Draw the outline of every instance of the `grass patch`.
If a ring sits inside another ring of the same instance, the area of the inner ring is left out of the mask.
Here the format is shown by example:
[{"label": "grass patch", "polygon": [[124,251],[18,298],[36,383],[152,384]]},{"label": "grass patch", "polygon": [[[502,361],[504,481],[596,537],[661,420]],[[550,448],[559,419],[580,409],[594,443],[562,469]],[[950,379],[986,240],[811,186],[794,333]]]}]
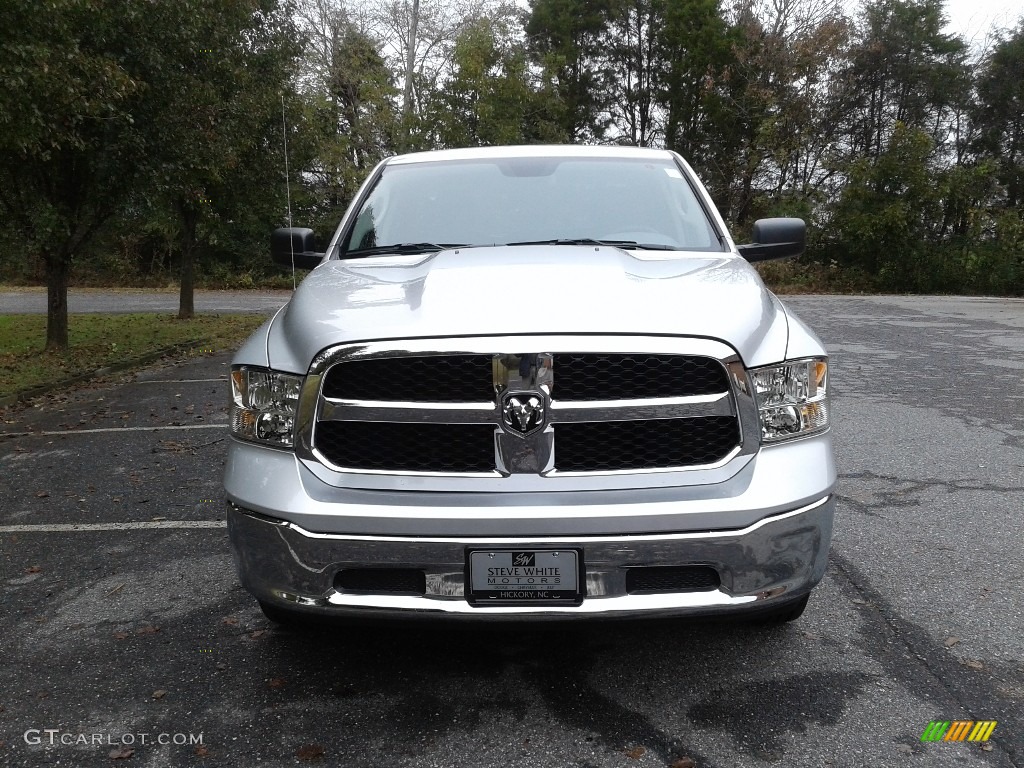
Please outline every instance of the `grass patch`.
[{"label": "grass patch", "polygon": [[46,315],[18,315],[0,316],[0,397],[128,361],[174,345],[209,340],[211,344],[205,351],[222,351],[234,349],[266,319],[263,315],[253,314],[200,315],[190,320],[179,320],[172,314],[79,314],[69,316],[69,349],[64,352],[44,351],[46,324]]}]

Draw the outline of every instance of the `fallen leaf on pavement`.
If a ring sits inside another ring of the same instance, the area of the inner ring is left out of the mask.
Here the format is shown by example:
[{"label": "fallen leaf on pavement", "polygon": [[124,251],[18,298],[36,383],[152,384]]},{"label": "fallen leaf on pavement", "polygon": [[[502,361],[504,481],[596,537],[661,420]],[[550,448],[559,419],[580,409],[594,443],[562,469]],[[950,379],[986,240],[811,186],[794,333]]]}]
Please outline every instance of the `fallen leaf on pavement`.
[{"label": "fallen leaf on pavement", "polygon": [[49,497],[49,493],[46,491],[39,491],[35,494],[37,498],[45,498]]},{"label": "fallen leaf on pavement", "polygon": [[951,648],[961,641],[959,638],[951,636],[946,638],[943,645],[947,648]]},{"label": "fallen leaf on pavement", "polygon": [[222,621],[222,623],[227,625],[234,626],[238,624],[238,619],[233,617],[225,617]]},{"label": "fallen leaf on pavement", "polygon": [[128,633],[121,631],[113,633],[113,637],[118,640],[123,640],[128,638]]},{"label": "fallen leaf on pavement", "polygon": [[134,748],[122,747],[110,751],[108,755],[111,759],[128,759],[134,755]]},{"label": "fallen leaf on pavement", "polygon": [[637,746],[631,749],[625,751],[626,756],[634,760],[638,760],[646,753],[646,749],[641,746]]},{"label": "fallen leaf on pavement", "polygon": [[249,634],[249,638],[255,639],[267,634],[268,630],[263,629],[257,630]]},{"label": "fallen leaf on pavement", "polygon": [[152,695],[152,698],[157,700],[161,699],[165,697],[168,691],[161,689],[155,690]]},{"label": "fallen leaf on pavement", "polygon": [[984,668],[984,664],[981,661],[972,659],[968,659],[963,662],[964,665],[974,670],[981,670]]},{"label": "fallen leaf on pavement", "polygon": [[42,569],[37,565],[33,565],[26,569],[26,574],[31,574],[40,573]]},{"label": "fallen leaf on pavement", "polygon": [[278,678],[271,678],[268,682],[269,687],[275,689],[283,688],[286,682],[284,678]]},{"label": "fallen leaf on pavement", "polygon": [[692,758],[688,757],[682,757],[677,759],[671,764],[671,768],[696,768],[695,762]]},{"label": "fallen leaf on pavement", "polygon": [[297,751],[296,755],[300,760],[307,761],[315,761],[322,757],[325,753],[325,748],[316,744],[302,745]]},{"label": "fallen leaf on pavement", "polygon": [[209,755],[209,750],[204,746],[199,746],[195,748],[194,753],[197,757],[205,757]]},{"label": "fallen leaf on pavement", "polygon": [[147,625],[136,630],[136,635],[142,636],[155,634],[159,632],[161,628],[151,625]]}]

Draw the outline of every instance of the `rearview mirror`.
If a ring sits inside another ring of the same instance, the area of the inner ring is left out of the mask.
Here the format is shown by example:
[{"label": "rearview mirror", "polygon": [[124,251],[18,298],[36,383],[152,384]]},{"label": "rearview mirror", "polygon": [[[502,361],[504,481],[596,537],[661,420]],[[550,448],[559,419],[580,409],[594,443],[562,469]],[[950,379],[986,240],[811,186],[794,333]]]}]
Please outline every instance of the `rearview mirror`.
[{"label": "rearview mirror", "polygon": [[737,246],[739,252],[749,263],[798,256],[804,252],[806,241],[806,223],[800,218],[770,218],[757,220],[754,225],[752,235],[754,242]]},{"label": "rearview mirror", "polygon": [[315,241],[313,229],[293,227],[276,229],[272,234],[271,241],[271,251],[272,259],[275,263],[289,267],[293,265],[297,268],[310,270],[318,266],[325,254],[315,251]]}]

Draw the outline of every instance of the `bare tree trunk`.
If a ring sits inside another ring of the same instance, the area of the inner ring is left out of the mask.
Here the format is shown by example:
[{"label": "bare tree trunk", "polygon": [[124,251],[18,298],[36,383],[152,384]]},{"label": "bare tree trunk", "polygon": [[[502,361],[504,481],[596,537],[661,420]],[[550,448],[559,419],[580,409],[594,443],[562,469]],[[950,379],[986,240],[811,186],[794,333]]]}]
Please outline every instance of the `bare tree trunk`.
[{"label": "bare tree trunk", "polygon": [[46,270],[47,294],[47,326],[45,350],[66,350],[68,346],[68,320],[67,301],[70,267],[70,260],[63,251],[48,250],[43,253]]},{"label": "bare tree trunk", "polygon": [[403,103],[402,114],[406,149],[408,149],[411,127],[412,103],[412,83],[415,64],[416,43],[419,14],[419,0],[413,0],[406,65]]},{"label": "bare tree trunk", "polygon": [[194,207],[185,201],[180,201],[178,206],[181,217],[181,254],[182,262],[180,282],[178,319],[191,319],[194,315],[194,259],[198,214]]}]

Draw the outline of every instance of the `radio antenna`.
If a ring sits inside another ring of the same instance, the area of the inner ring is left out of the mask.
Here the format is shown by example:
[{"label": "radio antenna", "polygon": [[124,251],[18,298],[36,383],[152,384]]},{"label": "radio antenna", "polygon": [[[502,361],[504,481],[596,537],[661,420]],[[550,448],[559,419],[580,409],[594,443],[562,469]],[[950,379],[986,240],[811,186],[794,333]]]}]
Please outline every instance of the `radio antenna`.
[{"label": "radio antenna", "polygon": [[[281,94],[282,116],[282,129],[284,153],[287,209],[287,220],[289,229],[292,229],[292,213],[290,195],[290,179],[288,159],[287,127],[285,113],[285,106],[284,93]],[[296,287],[294,243],[294,239],[291,235],[289,239],[291,251],[291,265],[293,285],[293,293]]]}]

